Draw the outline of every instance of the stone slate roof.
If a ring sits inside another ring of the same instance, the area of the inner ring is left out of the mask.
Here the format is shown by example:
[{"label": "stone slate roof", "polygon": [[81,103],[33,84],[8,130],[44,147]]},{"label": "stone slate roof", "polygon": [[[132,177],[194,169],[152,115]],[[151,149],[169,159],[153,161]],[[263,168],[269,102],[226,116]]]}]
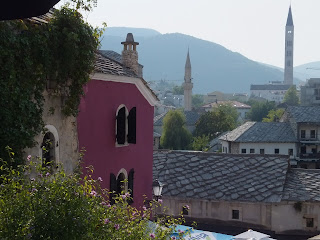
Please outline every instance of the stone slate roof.
[{"label": "stone slate roof", "polygon": [[236,108],[243,109],[243,108],[246,109],[251,109],[251,106],[248,105],[237,101],[215,101],[217,102],[210,103],[202,106],[202,108],[210,108],[217,107],[221,105],[228,105],[228,104]]},{"label": "stone slate roof", "polygon": [[294,120],[298,123],[320,123],[320,106],[291,106],[286,109],[286,110],[290,115],[290,116],[294,118]]},{"label": "stone slate roof", "polygon": [[[200,118],[200,114],[198,112],[194,111],[185,111],[183,112],[186,118],[186,125],[195,125],[199,118]],[[162,113],[164,114],[159,115],[154,118],[154,125],[157,126],[162,126],[163,124],[163,119],[167,113]]]},{"label": "stone slate roof", "polygon": [[[99,50],[98,52],[105,57],[115,61],[121,64],[122,64],[122,55],[114,51],[110,50]],[[141,66],[144,66],[140,64],[138,64]]]},{"label": "stone slate roof", "polygon": [[113,60],[113,59],[105,57],[104,56],[100,54],[96,54],[95,71],[98,72],[108,74],[124,76],[131,77],[136,77],[137,79],[137,75],[130,69],[124,66],[118,62]]},{"label": "stone slate roof", "polygon": [[163,189],[163,196],[171,197],[201,199],[231,201],[260,202],[279,202],[281,201],[288,165],[288,157],[281,155],[256,155],[252,154],[242,155],[223,154],[199,152],[156,150],[153,155],[154,159],[153,168],[153,178],[167,184]]},{"label": "stone slate roof", "polygon": [[247,142],[258,143],[268,143],[273,142],[271,143],[297,142],[295,135],[289,123],[285,122],[248,122],[219,138],[222,140],[236,142]]},{"label": "stone slate roof", "polygon": [[250,90],[287,90],[292,86],[290,85],[279,85],[275,84],[277,85],[269,84],[264,84],[262,85],[252,85],[250,86]]},{"label": "stone slate roof", "polygon": [[161,134],[157,133],[158,132],[153,132],[153,137],[161,137]]},{"label": "stone slate roof", "polygon": [[288,173],[287,178],[284,189],[283,200],[294,201],[320,201],[320,169],[291,169]]}]

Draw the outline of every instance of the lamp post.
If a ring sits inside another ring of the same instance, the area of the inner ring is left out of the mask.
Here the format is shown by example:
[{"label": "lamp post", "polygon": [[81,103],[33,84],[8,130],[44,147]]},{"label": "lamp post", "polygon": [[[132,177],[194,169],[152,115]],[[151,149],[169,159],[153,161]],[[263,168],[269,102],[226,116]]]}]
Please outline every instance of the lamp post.
[{"label": "lamp post", "polygon": [[153,190],[153,194],[156,201],[161,198],[161,195],[163,187],[166,184],[161,183],[158,179],[155,179],[153,182],[152,186]]}]

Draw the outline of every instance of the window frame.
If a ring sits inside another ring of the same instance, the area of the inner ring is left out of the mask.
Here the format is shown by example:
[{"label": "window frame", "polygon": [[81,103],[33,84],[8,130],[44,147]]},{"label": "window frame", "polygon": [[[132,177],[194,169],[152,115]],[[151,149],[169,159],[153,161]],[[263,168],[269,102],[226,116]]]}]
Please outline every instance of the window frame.
[{"label": "window frame", "polygon": [[[265,149],[260,149],[260,154],[263,155],[265,154]],[[263,153],[262,154],[262,152],[263,152]]]},{"label": "window frame", "polygon": [[275,148],[274,150],[274,154],[280,154],[280,149],[279,148]]},{"label": "window frame", "polygon": [[242,148],[241,151],[242,154],[246,154],[246,148]]},{"label": "window frame", "polygon": [[306,137],[306,130],[300,130],[300,137],[301,139],[305,139]]},{"label": "window frame", "polygon": [[253,148],[252,148],[249,150],[250,154],[254,154],[255,153],[255,149]]}]

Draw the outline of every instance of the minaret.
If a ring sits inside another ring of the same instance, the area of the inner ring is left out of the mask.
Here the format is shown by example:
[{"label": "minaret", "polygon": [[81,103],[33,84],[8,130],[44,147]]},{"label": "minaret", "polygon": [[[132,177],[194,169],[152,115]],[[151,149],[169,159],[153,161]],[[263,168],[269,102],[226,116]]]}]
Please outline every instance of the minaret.
[{"label": "minaret", "polygon": [[294,28],[292,16],[291,7],[290,5],[288,16],[287,19],[285,37],[285,58],[284,77],[284,84],[287,85],[293,85],[293,55],[294,35]]},{"label": "minaret", "polygon": [[184,110],[187,111],[191,111],[192,109],[192,92],[193,84],[191,81],[191,66],[189,54],[189,48],[188,50],[187,57],[185,67],[185,74],[183,87],[184,89]]}]

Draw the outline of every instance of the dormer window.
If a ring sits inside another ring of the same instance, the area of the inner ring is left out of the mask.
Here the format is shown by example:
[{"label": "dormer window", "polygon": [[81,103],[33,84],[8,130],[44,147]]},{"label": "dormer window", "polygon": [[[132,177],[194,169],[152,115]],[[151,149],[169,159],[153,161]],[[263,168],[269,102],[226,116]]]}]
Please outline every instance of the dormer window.
[{"label": "dormer window", "polygon": [[133,107],[129,113],[125,105],[120,105],[117,111],[116,118],[116,146],[126,146],[130,143],[136,144],[136,107]]}]

